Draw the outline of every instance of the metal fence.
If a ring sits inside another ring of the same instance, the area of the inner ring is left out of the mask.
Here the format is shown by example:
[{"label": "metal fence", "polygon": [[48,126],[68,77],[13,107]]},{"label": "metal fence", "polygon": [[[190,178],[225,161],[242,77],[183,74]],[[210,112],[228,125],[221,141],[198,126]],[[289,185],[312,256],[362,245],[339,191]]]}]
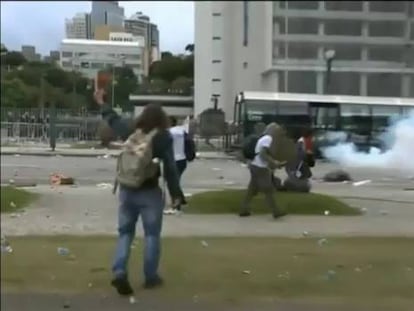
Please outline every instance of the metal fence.
[{"label": "metal fence", "polygon": [[[48,143],[50,137],[49,128],[49,124],[45,123],[8,122],[1,122],[1,144],[14,143],[24,143],[29,142],[44,143]],[[82,141],[98,141],[98,122],[85,122],[73,123],[69,124],[61,123],[56,123],[56,138],[58,143],[70,143]]]}]

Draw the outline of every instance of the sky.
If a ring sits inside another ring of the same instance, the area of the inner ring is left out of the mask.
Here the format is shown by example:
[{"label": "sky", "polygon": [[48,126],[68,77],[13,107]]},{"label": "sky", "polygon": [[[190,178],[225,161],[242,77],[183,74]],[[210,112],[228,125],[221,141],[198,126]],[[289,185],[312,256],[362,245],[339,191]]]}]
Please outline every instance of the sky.
[{"label": "sky", "polygon": [[[71,18],[77,13],[91,11],[91,1],[1,1],[1,42],[10,50],[20,50],[22,45],[32,45],[36,47],[36,51],[48,56],[50,50],[58,50],[60,41],[65,38],[64,18]],[[160,36],[160,51],[170,51],[174,53],[183,53],[186,45],[194,42],[194,3],[190,1],[119,1],[120,6],[124,7],[126,17],[130,17],[133,13],[140,11],[149,16],[152,22],[158,25]]]}]

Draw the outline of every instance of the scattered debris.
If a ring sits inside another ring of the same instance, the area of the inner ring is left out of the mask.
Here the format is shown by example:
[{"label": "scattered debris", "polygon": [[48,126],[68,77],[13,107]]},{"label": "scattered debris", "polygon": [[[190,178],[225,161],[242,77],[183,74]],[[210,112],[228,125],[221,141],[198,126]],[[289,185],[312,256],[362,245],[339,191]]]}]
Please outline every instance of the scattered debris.
[{"label": "scattered debris", "polygon": [[194,194],[190,193],[186,193],[183,195],[187,198],[188,197],[190,197]]},{"label": "scattered debris", "polygon": [[107,159],[111,157],[111,155],[107,154],[106,154],[102,156],[104,157],[102,158]]},{"label": "scattered debris", "polygon": [[88,283],[88,288],[92,288],[93,286],[93,284],[92,283]]},{"label": "scattered debris", "polygon": [[220,168],[212,168],[213,171],[222,171],[222,169]]},{"label": "scattered debris", "polygon": [[243,164],[242,162],[241,167],[246,168],[248,167],[248,165],[244,163]]},{"label": "scattered debris", "polygon": [[69,255],[70,252],[69,249],[62,247],[58,247],[57,249],[57,253],[62,256],[65,256]]},{"label": "scattered debris", "polygon": [[243,274],[250,275],[251,273],[251,271],[249,270],[245,270],[244,269]]},{"label": "scattered debris", "polygon": [[204,240],[203,241],[202,239],[201,244],[203,247],[207,247],[210,245]]},{"label": "scattered debris", "polygon": [[362,208],[359,210],[363,213],[366,213],[367,212],[367,208]]},{"label": "scattered debris", "polygon": [[69,309],[71,306],[69,301],[65,301],[63,305],[64,310],[65,309]]},{"label": "scattered debris", "polygon": [[278,278],[288,280],[290,279],[290,273],[287,271],[283,273],[278,275]]},{"label": "scattered debris", "polygon": [[56,173],[52,173],[50,176],[50,183],[52,186],[63,185],[72,185],[74,184],[74,180],[72,177],[68,177],[62,174]]},{"label": "scattered debris", "polygon": [[330,215],[330,211],[329,210],[325,210],[324,213],[325,216],[329,216]]},{"label": "scattered debris", "polygon": [[307,231],[303,231],[302,235],[305,237],[309,236],[309,232]]},{"label": "scattered debris", "polygon": [[224,176],[219,176],[218,179],[223,180],[224,178]]},{"label": "scattered debris", "polygon": [[11,215],[10,213],[10,218],[18,218],[22,215],[21,214],[13,213]]},{"label": "scattered debris", "polygon": [[381,210],[383,211],[380,211],[380,214],[383,216],[385,216],[389,214],[389,212],[385,210]]},{"label": "scattered debris", "polygon": [[225,185],[233,185],[236,183],[232,181],[227,181],[226,180]]},{"label": "scattered debris", "polygon": [[354,269],[354,271],[360,273],[358,272],[362,272],[361,268],[357,267]]},{"label": "scattered debris", "polygon": [[20,154],[14,154],[15,157],[20,157]]},{"label": "scattered debris", "polygon": [[337,182],[352,181],[352,179],[349,174],[346,171],[342,170],[333,170],[335,171],[328,172],[323,178],[324,181],[327,182]]},{"label": "scattered debris", "polygon": [[329,241],[325,238],[320,239],[318,241],[318,245],[321,246],[326,245],[328,242]]},{"label": "scattered debris", "polygon": [[370,180],[362,180],[364,181],[355,182],[354,181],[353,186],[360,186],[373,182]]},{"label": "scattered debris", "polygon": [[330,280],[334,279],[336,276],[336,271],[332,270],[328,270],[325,276],[325,279]]},{"label": "scattered debris", "polygon": [[9,184],[12,185],[16,182],[15,181],[14,179],[9,179]]},{"label": "scattered debris", "polygon": [[11,246],[4,235],[3,237],[2,235],[1,240],[1,253],[12,253],[13,251],[12,247]]},{"label": "scattered debris", "polygon": [[113,187],[113,185],[109,183],[100,183],[96,185],[98,188],[105,189],[109,189]]},{"label": "scattered debris", "polygon": [[136,302],[136,300],[134,296],[130,296],[129,299],[129,303],[131,304],[135,304]]},{"label": "scattered debris", "polygon": [[194,303],[198,303],[198,297],[199,299],[198,295],[194,295],[193,297],[193,301]]}]

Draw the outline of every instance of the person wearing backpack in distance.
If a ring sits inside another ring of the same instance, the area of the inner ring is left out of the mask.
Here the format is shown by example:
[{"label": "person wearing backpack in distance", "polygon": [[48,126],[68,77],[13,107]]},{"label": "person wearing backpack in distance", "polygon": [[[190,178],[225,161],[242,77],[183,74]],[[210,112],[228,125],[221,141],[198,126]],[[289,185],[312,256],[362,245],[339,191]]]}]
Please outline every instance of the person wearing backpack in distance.
[{"label": "person wearing backpack in distance", "polygon": [[[173,139],[173,146],[175,162],[176,164],[179,177],[180,184],[181,186],[181,177],[187,167],[188,162],[190,162],[194,160],[196,156],[195,146],[194,142],[187,132],[183,126],[179,126],[176,118],[170,115],[170,123],[171,127],[169,130],[171,135]],[[175,214],[181,211],[181,205],[177,205],[175,208],[169,209],[164,212],[167,214]],[[183,192],[181,192],[181,203],[186,206],[187,203]]]},{"label": "person wearing backpack in distance", "polygon": [[241,206],[239,217],[247,217],[251,215],[250,208],[250,204],[254,196],[255,196],[260,192],[264,193],[266,202],[271,210],[275,219],[286,215],[286,213],[279,209],[273,197],[275,189],[273,182],[273,171],[278,168],[282,168],[286,163],[275,160],[272,155],[272,151],[277,139],[278,133],[282,129],[277,123],[271,123],[266,128],[262,136],[257,141],[252,152],[247,153],[252,160],[249,165],[250,175],[250,180],[246,195]]},{"label": "person wearing backpack in distance", "polygon": [[173,153],[172,139],[168,131],[168,119],[161,106],[154,104],[147,105],[136,121],[135,129],[131,129],[127,121],[123,119],[112,109],[110,105],[104,102],[104,90],[98,90],[94,95],[95,100],[101,107],[102,117],[120,138],[125,141],[123,150],[118,158],[117,169],[117,182],[120,186],[119,197],[120,204],[118,212],[118,229],[119,235],[112,269],[114,277],[111,283],[116,289],[120,295],[131,295],[133,290],[128,280],[127,266],[130,254],[131,245],[135,237],[136,224],[138,217],[142,217],[144,232],[144,259],[143,266],[145,279],[144,288],[153,288],[162,285],[163,281],[158,273],[158,269],[160,257],[161,232],[164,202],[162,192],[158,184],[161,173],[160,166],[155,159],[160,159],[163,163],[164,175],[171,195],[175,204],[180,204],[181,191]]}]

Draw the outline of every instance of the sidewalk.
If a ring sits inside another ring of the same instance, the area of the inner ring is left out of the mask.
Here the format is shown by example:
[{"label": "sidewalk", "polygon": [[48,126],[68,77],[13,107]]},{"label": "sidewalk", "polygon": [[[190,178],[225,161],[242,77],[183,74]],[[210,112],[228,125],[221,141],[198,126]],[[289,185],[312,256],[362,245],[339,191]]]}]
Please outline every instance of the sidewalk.
[{"label": "sidewalk", "polygon": [[[225,236],[274,236],[300,238],[304,236],[305,231],[309,233],[309,238],[317,238],[325,236],[399,236],[414,237],[414,209],[408,204],[353,199],[347,203],[367,210],[366,214],[359,216],[288,216],[276,221],[269,215],[257,215],[247,218],[241,218],[236,215],[204,215],[184,214],[180,216],[168,216],[164,217],[163,235],[175,237],[194,236],[198,237]],[[20,215],[2,215],[1,220],[2,232],[6,235],[44,235],[67,234],[94,235],[99,234],[116,235],[117,199],[109,189],[100,189],[96,187],[64,188],[60,191],[53,191],[48,187],[37,187],[32,190],[42,194],[40,200],[32,208],[27,208],[26,212]],[[138,225],[138,235],[142,235],[142,226]],[[387,213],[382,213],[386,207]],[[199,189],[191,192],[203,191]]]},{"label": "sidewalk", "polygon": [[[19,147],[1,146],[0,153],[2,155],[16,155],[39,156],[56,156],[79,157],[97,157],[102,156],[109,157],[116,157],[120,152],[120,150],[106,149],[86,149],[64,148],[58,148],[53,151],[49,148],[45,147],[28,147],[30,146]],[[203,159],[233,159],[233,157],[222,152],[207,151],[209,152],[198,152],[198,158]]]}]

